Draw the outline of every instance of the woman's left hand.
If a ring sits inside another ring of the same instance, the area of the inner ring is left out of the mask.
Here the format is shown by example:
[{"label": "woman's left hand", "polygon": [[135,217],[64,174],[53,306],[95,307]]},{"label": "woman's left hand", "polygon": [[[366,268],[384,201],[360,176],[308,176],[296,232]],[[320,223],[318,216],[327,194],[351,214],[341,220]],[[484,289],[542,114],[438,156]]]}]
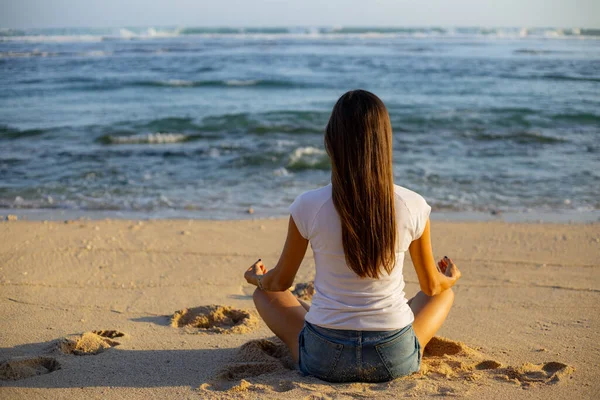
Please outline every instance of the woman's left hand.
[{"label": "woman's left hand", "polygon": [[257,277],[259,275],[263,275],[267,273],[267,270],[263,263],[261,259],[260,259],[248,268],[244,275],[244,277],[248,283],[258,286]]}]

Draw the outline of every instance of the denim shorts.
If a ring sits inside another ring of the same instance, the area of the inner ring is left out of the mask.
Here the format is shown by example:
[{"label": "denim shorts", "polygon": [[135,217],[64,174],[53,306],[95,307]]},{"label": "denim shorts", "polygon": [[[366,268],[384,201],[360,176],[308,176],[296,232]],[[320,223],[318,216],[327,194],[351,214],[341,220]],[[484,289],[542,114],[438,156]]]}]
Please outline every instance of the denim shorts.
[{"label": "denim shorts", "polygon": [[299,335],[299,370],[306,375],[311,375],[323,380],[331,382],[384,382],[403,376],[408,375],[419,370],[421,360],[420,345],[411,324],[401,330],[385,331],[363,331],[330,329],[317,326],[306,321]]}]

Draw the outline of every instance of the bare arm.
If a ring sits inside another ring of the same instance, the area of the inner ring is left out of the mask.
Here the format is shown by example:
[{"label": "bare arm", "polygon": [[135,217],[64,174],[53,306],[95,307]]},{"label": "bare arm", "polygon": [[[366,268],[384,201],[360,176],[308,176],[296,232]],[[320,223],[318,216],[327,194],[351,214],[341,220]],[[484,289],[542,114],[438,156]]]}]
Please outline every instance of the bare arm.
[{"label": "bare arm", "polygon": [[284,291],[291,287],[297,272],[304,257],[308,244],[308,240],[302,237],[291,215],[289,221],[287,238],[280,258],[276,266],[271,270],[267,270],[260,260],[251,266],[246,272],[244,276],[249,284],[258,285],[258,276],[262,275],[261,281],[263,289],[269,291]]},{"label": "bare arm", "polygon": [[454,263],[448,259],[443,260],[438,263],[440,269],[437,268],[435,260],[433,256],[430,233],[430,221],[428,220],[426,224],[425,229],[421,237],[410,244],[409,250],[418,278],[421,290],[428,296],[434,296],[453,286],[460,277],[460,272]]}]

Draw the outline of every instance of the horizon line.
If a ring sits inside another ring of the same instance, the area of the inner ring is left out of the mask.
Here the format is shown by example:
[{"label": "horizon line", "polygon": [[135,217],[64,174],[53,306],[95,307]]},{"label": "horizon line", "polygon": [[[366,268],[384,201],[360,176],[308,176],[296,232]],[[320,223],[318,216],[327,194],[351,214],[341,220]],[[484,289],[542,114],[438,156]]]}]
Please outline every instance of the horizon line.
[{"label": "horizon line", "polygon": [[37,29],[105,29],[140,28],[207,28],[211,29],[226,28],[242,29],[245,28],[261,28],[265,29],[288,28],[373,28],[381,29],[390,28],[440,28],[444,29],[461,28],[492,28],[515,29],[587,29],[591,30],[600,29],[600,27],[578,26],[523,25],[515,25],[511,26],[507,25],[415,25],[410,24],[400,25],[380,25],[376,24],[368,25],[340,24],[318,25],[302,25],[298,24],[284,25],[239,25],[235,24],[229,25],[224,25],[202,24],[197,25],[177,24],[150,24],[146,25],[130,25],[96,26],[92,25],[84,26],[47,26],[25,27],[8,27],[0,26],[0,30]]}]

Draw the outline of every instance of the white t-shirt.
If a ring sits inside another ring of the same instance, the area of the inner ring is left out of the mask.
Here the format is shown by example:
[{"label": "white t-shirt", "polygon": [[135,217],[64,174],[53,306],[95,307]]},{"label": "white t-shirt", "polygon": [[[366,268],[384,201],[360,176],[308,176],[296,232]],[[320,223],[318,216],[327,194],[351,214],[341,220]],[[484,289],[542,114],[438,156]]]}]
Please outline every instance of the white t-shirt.
[{"label": "white t-shirt", "polygon": [[301,235],[310,241],[316,265],[315,290],[310,309],[305,318],[309,323],[332,329],[378,331],[401,329],[413,322],[414,316],[407,302],[404,291],[403,266],[404,256],[411,242],[421,236],[425,228],[431,209],[421,195],[395,184],[395,207],[399,246],[396,250],[396,265],[389,276],[383,269],[379,279],[361,278],[347,266],[342,242],[341,223],[332,199],[332,184],[324,187],[304,193],[297,197],[290,207],[290,212]]}]

